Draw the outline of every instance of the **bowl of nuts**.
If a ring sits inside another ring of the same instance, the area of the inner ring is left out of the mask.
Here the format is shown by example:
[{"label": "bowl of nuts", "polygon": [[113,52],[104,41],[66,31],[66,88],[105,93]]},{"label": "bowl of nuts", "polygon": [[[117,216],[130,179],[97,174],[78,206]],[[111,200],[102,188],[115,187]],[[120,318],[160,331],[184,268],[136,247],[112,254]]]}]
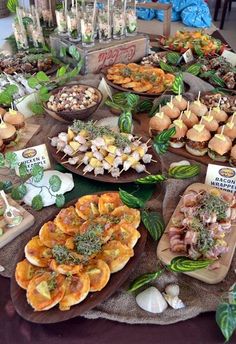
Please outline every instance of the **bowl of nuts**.
[{"label": "bowl of nuts", "polygon": [[91,114],[95,112],[102,100],[102,95],[100,91],[96,88],[91,86],[80,84],[71,84],[53,90],[49,99],[47,103],[44,103],[44,109],[46,112],[48,114],[59,121],[68,123],[76,119],[83,119],[88,118]]}]

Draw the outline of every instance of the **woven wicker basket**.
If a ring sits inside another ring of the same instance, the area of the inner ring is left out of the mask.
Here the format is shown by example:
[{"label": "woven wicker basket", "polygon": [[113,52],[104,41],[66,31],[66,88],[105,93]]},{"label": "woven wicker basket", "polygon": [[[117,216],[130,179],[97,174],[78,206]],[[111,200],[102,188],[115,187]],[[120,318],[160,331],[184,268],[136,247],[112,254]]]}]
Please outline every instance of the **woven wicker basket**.
[{"label": "woven wicker basket", "polygon": [[0,0],[0,18],[3,18],[9,16],[10,13],[7,7],[7,0]]}]

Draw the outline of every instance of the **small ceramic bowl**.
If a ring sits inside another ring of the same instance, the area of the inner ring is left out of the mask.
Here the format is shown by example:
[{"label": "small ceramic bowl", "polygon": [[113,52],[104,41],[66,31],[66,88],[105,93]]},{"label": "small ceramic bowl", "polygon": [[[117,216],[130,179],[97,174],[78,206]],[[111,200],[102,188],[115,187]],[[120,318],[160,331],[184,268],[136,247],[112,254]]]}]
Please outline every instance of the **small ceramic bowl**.
[{"label": "small ceramic bowl", "polygon": [[[90,106],[84,109],[73,111],[74,110],[62,111],[54,111],[50,109],[47,107],[47,103],[44,103],[44,109],[46,113],[55,119],[62,122],[67,123],[72,122],[75,120],[80,119],[85,119],[87,118],[96,111],[98,107],[101,103],[103,98],[102,93],[96,88],[92,86],[79,84],[70,84],[72,85],[67,85],[68,87],[77,85],[86,89],[89,87],[94,89],[96,94],[98,97],[98,99],[95,105]],[[51,93],[53,95],[57,94],[61,89],[65,87],[65,86],[54,89]]]}]

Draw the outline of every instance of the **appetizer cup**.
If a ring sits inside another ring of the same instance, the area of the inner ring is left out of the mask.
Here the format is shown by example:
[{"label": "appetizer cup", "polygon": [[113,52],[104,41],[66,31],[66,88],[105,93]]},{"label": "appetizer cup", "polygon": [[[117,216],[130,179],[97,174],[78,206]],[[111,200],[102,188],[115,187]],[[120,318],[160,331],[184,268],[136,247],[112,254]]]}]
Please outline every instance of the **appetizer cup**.
[{"label": "appetizer cup", "polygon": [[73,42],[78,42],[80,39],[80,22],[78,14],[75,13],[77,12],[72,12],[72,11],[67,13],[67,26],[68,30],[69,40]]},{"label": "appetizer cup", "polygon": [[99,42],[102,43],[107,43],[111,41],[111,28],[110,17],[109,12],[103,9],[104,10],[99,10],[98,15],[98,26]]},{"label": "appetizer cup", "polygon": [[113,14],[113,39],[117,39],[117,40],[122,38],[125,34],[125,20],[124,13],[122,9],[117,7],[117,8],[114,9]]},{"label": "appetizer cup", "polygon": [[90,47],[94,46],[95,42],[95,36],[94,38],[95,28],[95,24],[94,19],[92,13],[88,12],[89,13],[84,13],[82,18],[81,19],[81,32],[82,46],[85,47]]},{"label": "appetizer cup", "polygon": [[55,12],[56,16],[56,20],[57,24],[58,34],[63,36],[67,35],[67,26],[66,17],[64,9],[60,9],[62,10],[56,10]]},{"label": "appetizer cup", "polygon": [[126,11],[126,35],[129,36],[133,36],[137,34],[137,20],[136,11],[135,7],[128,7]]}]

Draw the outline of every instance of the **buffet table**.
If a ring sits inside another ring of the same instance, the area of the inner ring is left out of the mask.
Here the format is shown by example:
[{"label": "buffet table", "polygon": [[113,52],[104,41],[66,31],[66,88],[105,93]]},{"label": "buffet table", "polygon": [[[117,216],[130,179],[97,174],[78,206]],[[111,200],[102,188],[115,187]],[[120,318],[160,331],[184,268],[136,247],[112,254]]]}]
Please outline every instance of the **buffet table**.
[{"label": "buffet table", "polygon": [[[215,313],[209,312],[201,314],[194,318],[187,320],[164,326],[141,323],[137,325],[132,325],[120,322],[111,321],[104,319],[87,319],[83,317],[77,317],[58,324],[40,325],[31,323],[21,318],[16,312],[12,303],[10,295],[10,280],[1,276],[0,279],[0,303],[1,311],[0,313],[1,325],[0,335],[4,343],[50,343],[79,343],[88,344],[96,342],[104,344],[109,343],[128,343],[133,342],[140,343],[152,343],[155,341],[158,343],[207,343],[223,343],[223,338],[215,321]],[[60,127],[60,123],[51,118],[44,116],[36,120],[41,126],[41,133],[32,138],[28,145],[29,147],[40,143],[42,136],[50,136],[50,130],[54,131],[57,126]],[[36,220],[36,225],[42,221],[42,213],[44,218],[52,211],[55,211],[55,207],[43,209],[43,213],[32,212]],[[11,271],[11,265],[6,262],[12,258],[6,249],[0,253],[6,252],[5,262],[3,258],[0,262],[3,266],[10,265],[9,269],[6,269],[6,276],[9,276]],[[189,181],[190,184],[199,180],[204,183],[205,168],[202,164],[202,173],[200,178]],[[96,119],[104,117],[99,109],[93,118]],[[25,243],[32,236],[30,232],[21,240]],[[164,196],[164,189],[157,188],[162,200]],[[177,161],[183,159],[176,155],[169,159]],[[111,185],[107,184],[107,189],[118,189]],[[214,36],[223,40],[217,31]],[[68,200],[74,198],[75,194],[68,196]],[[235,334],[231,340],[232,344],[236,339]],[[95,186],[95,191],[99,191],[99,187]],[[14,247],[13,253],[17,251],[17,247]],[[188,184],[183,184],[182,188],[186,187]],[[85,194],[85,189],[79,192]],[[11,264],[15,263],[14,256]],[[235,267],[231,267],[231,274]],[[92,84],[97,83],[93,79]],[[34,117],[30,121],[35,122]],[[101,190],[105,190],[104,184]],[[178,191],[182,190],[180,186]],[[20,243],[20,236],[18,239]]]}]

